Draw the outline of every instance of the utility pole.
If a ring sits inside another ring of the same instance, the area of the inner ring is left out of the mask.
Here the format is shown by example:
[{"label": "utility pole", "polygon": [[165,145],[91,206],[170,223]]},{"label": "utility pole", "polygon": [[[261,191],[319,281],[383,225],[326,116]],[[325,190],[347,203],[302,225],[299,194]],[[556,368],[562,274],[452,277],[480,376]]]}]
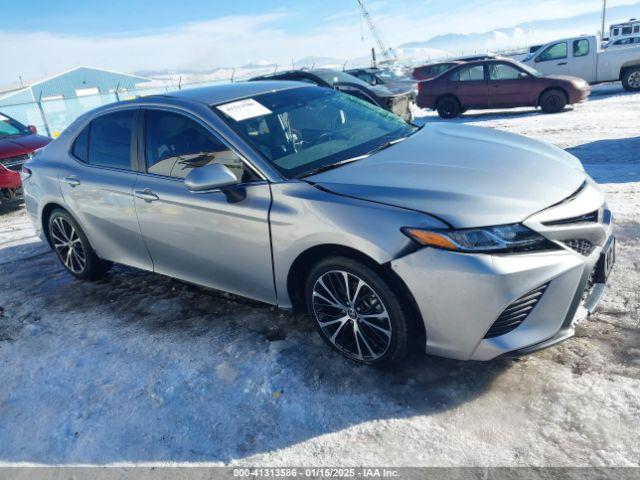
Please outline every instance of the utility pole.
[{"label": "utility pole", "polygon": [[605,33],[606,13],[606,0],[603,0],[602,10],[601,21],[601,40],[605,40]]}]

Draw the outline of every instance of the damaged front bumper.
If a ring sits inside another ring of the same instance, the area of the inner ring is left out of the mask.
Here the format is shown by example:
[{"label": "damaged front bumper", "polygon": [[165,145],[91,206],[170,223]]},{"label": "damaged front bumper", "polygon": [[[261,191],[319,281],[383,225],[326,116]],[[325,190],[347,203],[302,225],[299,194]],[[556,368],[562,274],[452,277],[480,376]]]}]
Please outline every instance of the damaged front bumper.
[{"label": "damaged front bumper", "polygon": [[[392,268],[403,280],[415,299],[425,325],[427,353],[462,360],[489,360],[505,354],[523,355],[553,345],[572,336],[577,323],[595,309],[604,293],[606,278],[600,278],[601,252],[615,248],[610,213],[596,187],[589,183],[584,191],[569,203],[533,216],[523,223],[557,244],[558,250],[513,254],[466,254],[431,248],[424,248],[391,262]],[[588,252],[571,242],[574,237],[591,242]],[[597,220],[589,222],[574,219],[589,212],[597,214]]]}]

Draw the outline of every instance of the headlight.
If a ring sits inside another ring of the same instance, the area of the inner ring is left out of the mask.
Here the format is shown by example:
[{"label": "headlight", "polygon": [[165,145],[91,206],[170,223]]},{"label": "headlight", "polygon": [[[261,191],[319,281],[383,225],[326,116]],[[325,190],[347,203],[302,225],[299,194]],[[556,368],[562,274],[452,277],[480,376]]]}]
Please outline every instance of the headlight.
[{"label": "headlight", "polygon": [[402,229],[403,233],[422,245],[455,251],[471,253],[493,253],[551,249],[556,248],[554,244],[537,233],[520,224],[512,224],[500,226],[468,229],[436,230],[428,230],[406,227]]}]

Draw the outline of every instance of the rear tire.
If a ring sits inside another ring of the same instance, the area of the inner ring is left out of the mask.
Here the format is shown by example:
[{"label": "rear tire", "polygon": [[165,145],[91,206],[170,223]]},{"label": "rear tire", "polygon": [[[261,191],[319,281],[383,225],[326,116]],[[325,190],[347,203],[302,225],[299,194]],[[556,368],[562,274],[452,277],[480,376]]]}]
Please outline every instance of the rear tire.
[{"label": "rear tire", "polygon": [[377,366],[387,366],[399,364],[412,350],[413,339],[418,338],[412,311],[404,300],[404,296],[395,291],[385,278],[375,269],[349,257],[335,256],[319,261],[309,272],[305,285],[305,294],[308,311],[324,341],[332,348],[347,358],[358,363]]},{"label": "rear tire", "polygon": [[460,114],[462,110],[461,106],[459,102],[456,98],[450,97],[444,97],[438,101],[436,108],[438,113],[441,118],[446,119],[451,119],[456,117]]},{"label": "rear tire", "polygon": [[545,113],[557,113],[562,111],[566,107],[567,103],[567,98],[566,94],[562,91],[558,89],[553,89],[547,91],[543,93],[540,99],[540,105],[542,109]]},{"label": "rear tire", "polygon": [[77,278],[84,280],[96,280],[103,277],[112,264],[99,258],[91,246],[86,236],[79,225],[69,213],[62,209],[56,209],[51,213],[48,223],[48,230],[50,243],[58,258],[66,270]]},{"label": "rear tire", "polygon": [[640,91],[640,67],[635,67],[626,69],[622,76],[622,84],[624,89],[628,91]]}]

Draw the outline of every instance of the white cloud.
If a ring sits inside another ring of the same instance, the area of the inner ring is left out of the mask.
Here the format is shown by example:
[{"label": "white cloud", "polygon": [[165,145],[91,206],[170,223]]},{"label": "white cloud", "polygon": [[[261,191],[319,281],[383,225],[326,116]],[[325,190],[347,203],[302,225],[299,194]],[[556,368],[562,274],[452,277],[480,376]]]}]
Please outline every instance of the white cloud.
[{"label": "white cloud", "polygon": [[[343,12],[316,20],[317,26],[303,32],[288,32],[283,25],[300,21],[304,13],[307,23],[312,10],[306,1],[302,11],[282,10],[256,15],[222,17],[208,21],[196,22],[152,33],[126,33],[108,36],[75,36],[49,32],[0,32],[0,44],[12,47],[0,50],[0,84],[15,81],[19,75],[26,79],[61,71],[79,65],[88,65],[131,72],[154,69],[190,69],[205,70],[223,66],[235,66],[261,59],[288,65],[294,59],[315,55],[349,58],[367,56],[373,42],[365,25],[361,26],[355,3],[346,6]],[[546,0],[533,9],[530,2],[502,0],[455,2],[417,2],[413,0],[367,2],[376,23],[389,46],[416,40],[425,40],[435,35],[453,32],[467,33],[514,25],[525,20],[571,16],[599,9],[600,0]],[[630,3],[626,0],[618,0],[615,4]],[[361,32],[365,33],[365,40],[361,40]]]}]

